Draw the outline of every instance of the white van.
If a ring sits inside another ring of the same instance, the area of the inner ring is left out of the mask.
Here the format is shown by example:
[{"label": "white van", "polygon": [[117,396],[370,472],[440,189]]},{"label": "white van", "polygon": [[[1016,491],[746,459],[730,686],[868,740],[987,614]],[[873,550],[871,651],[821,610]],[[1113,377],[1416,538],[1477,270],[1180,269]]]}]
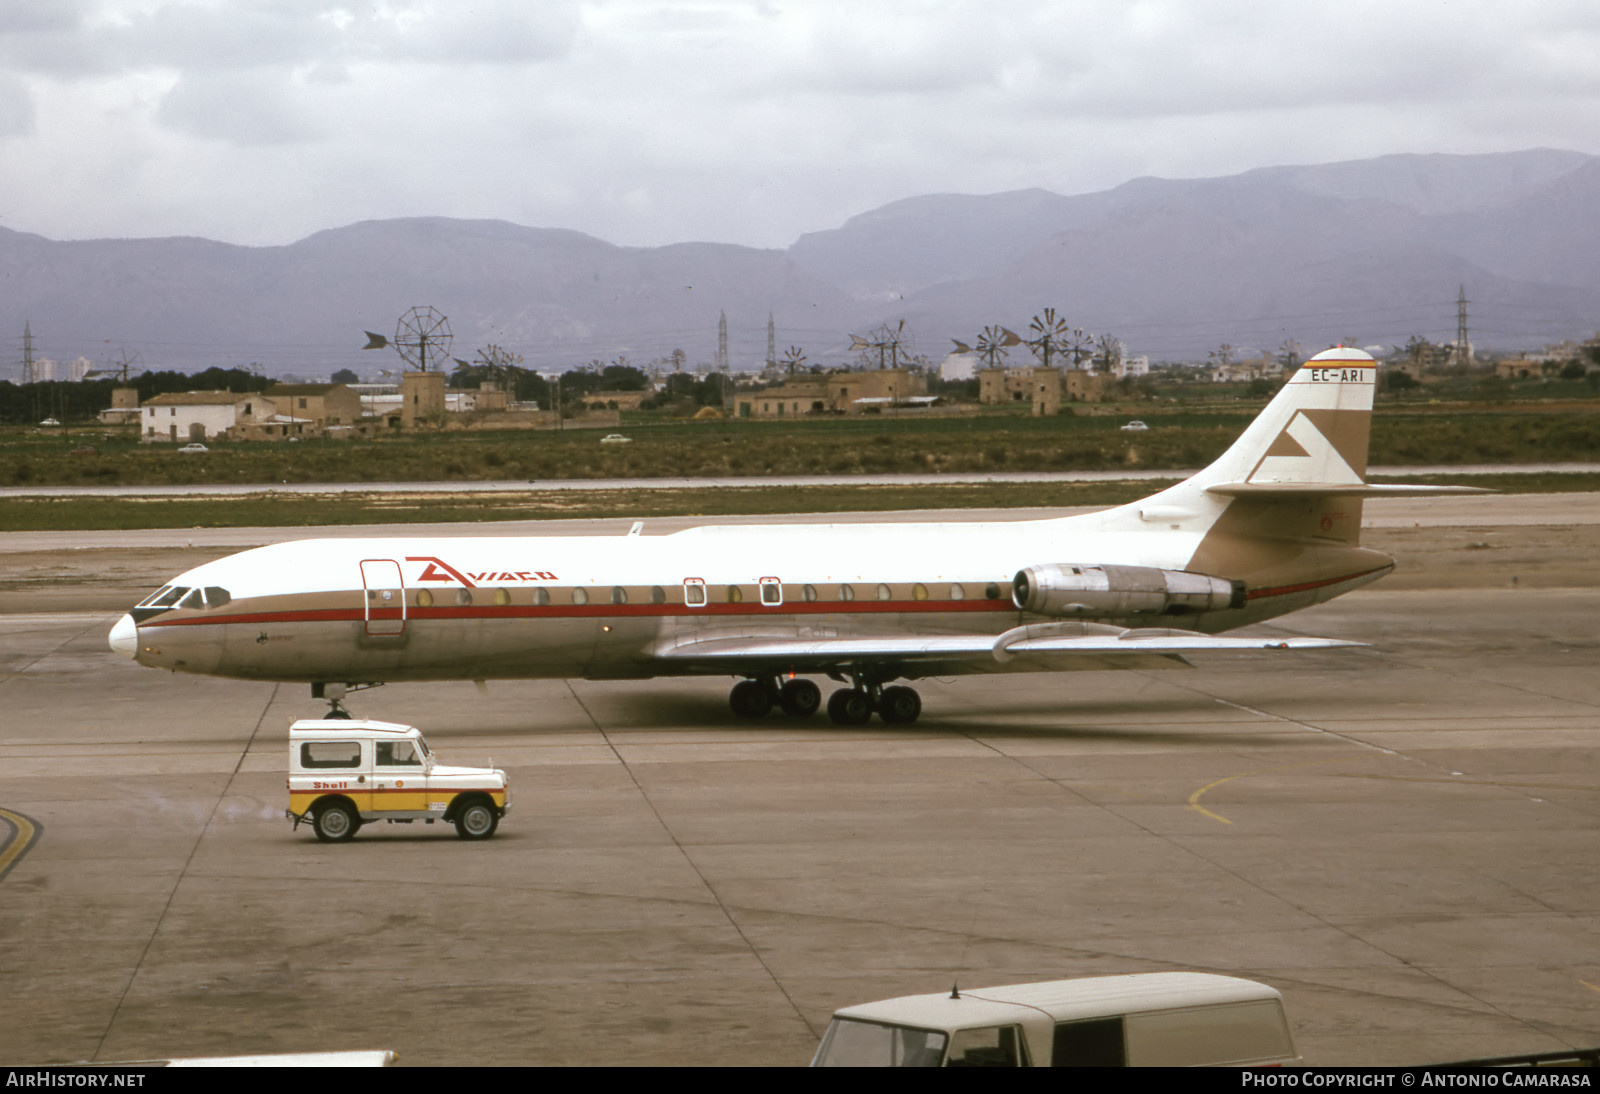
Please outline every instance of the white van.
[{"label": "white van", "polygon": [[837,1010],[812,1061],[812,1066],[1074,1067],[1079,1066],[1250,1066],[1290,1064],[1298,1060],[1278,990],[1251,980],[1205,973],[1151,973],[1042,982],[896,998]]}]

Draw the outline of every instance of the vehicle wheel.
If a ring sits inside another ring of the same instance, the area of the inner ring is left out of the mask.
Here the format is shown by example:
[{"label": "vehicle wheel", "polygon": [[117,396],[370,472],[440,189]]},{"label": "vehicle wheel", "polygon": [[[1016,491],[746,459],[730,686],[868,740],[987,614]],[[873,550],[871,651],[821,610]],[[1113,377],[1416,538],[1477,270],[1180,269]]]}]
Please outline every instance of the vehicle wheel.
[{"label": "vehicle wheel", "polygon": [[835,691],[828,701],[828,713],[831,720],[840,725],[862,725],[869,721],[873,711],[872,704],[868,695],[863,689],[846,688]]},{"label": "vehicle wheel", "polygon": [[794,717],[807,717],[815,713],[821,704],[821,695],[820,688],[810,680],[796,679],[785,683],[780,690],[779,704],[785,714]]},{"label": "vehicle wheel", "polygon": [[735,714],[743,718],[757,719],[765,717],[771,710],[772,698],[767,688],[762,682],[754,680],[743,680],[732,688],[729,698],[730,706]]},{"label": "vehicle wheel", "polygon": [[462,839],[477,840],[488,839],[497,830],[498,818],[492,806],[482,801],[474,801],[463,808],[456,814],[454,822],[458,834]]},{"label": "vehicle wheel", "polygon": [[323,842],[343,842],[352,839],[361,824],[355,811],[348,803],[335,801],[319,807],[313,816],[313,828],[318,839]]},{"label": "vehicle wheel", "polygon": [[896,686],[884,690],[879,699],[878,712],[882,720],[887,724],[898,725],[911,724],[920,716],[921,702],[918,694],[912,687]]}]

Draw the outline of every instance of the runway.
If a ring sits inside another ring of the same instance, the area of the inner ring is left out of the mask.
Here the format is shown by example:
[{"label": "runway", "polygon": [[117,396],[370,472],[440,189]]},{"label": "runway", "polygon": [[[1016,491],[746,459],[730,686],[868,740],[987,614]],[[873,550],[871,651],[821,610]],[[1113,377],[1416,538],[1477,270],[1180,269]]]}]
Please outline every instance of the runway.
[{"label": "runway", "polygon": [[834,1007],[898,994],[1102,973],[1195,969],[1255,977],[1281,989],[1306,1063],[1392,1065],[1600,1044],[1600,759],[1600,600],[1590,499],[1533,522],[1513,499],[1489,499],[1461,518],[1407,512],[1373,533],[1403,555],[1396,577],[1266,629],[1373,642],[1364,649],[1197,659],[1197,671],[1031,675],[924,682],[924,718],[910,729],[840,729],[825,721],[738,723],[726,712],[727,681],[547,682],[391,686],[353,697],[357,714],[419,723],[445,761],[506,767],[515,805],[495,839],[473,845],[440,828],[369,826],[348,846],[324,846],[283,819],[286,725],[321,710],[301,689],[159,674],[109,653],[104,634],[134,588],[172,575],[155,567],[209,548],[148,542],[109,576],[110,541],[67,555],[36,543],[0,541],[0,809],[36,824],[33,844],[0,879],[0,1062],[36,1064],[223,1053],[395,1048],[404,1064],[804,1064]]}]

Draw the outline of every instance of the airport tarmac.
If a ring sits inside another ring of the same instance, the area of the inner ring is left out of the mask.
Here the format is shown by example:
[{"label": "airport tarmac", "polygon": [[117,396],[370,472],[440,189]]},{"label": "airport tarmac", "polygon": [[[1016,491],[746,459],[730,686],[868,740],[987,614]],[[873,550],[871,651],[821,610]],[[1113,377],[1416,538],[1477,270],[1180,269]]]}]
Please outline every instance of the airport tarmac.
[{"label": "airport tarmac", "polygon": [[1369,506],[1369,543],[1398,554],[1403,569],[1379,584],[1265,629],[1370,641],[1370,648],[1198,658],[1192,671],[1038,674],[923,682],[924,717],[909,729],[841,729],[826,721],[739,723],[726,711],[727,680],[401,685],[353,696],[357,714],[419,723],[444,760],[506,767],[515,806],[493,840],[470,844],[437,826],[369,826],[349,845],[325,846],[283,819],[286,724],[322,711],[301,688],[159,674],[110,653],[104,635],[139,590],[237,546],[192,542],[199,532],[77,534],[70,553],[29,537],[0,538],[0,1064],[36,1064],[251,1052],[395,1048],[404,1064],[804,1064],[834,1007],[900,994],[1084,975],[1167,970],[1213,971],[1258,978],[1281,989],[1308,1064],[1404,1064],[1600,1044],[1600,632],[1600,494],[1560,502],[1491,498]]}]

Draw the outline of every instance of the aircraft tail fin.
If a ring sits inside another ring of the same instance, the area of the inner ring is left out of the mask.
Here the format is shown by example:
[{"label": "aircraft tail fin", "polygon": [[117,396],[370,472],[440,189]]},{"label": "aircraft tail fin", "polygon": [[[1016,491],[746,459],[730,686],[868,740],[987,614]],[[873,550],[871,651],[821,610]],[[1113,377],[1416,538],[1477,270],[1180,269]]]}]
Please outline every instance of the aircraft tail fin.
[{"label": "aircraft tail fin", "polygon": [[1232,508],[1234,525],[1249,511],[1252,535],[1294,539],[1309,538],[1355,545],[1359,536],[1361,498],[1372,490],[1365,481],[1376,370],[1374,358],[1359,350],[1340,347],[1322,352],[1303,364],[1227,451],[1192,477],[1130,507],[1146,524],[1180,520],[1191,530],[1211,526]]}]

